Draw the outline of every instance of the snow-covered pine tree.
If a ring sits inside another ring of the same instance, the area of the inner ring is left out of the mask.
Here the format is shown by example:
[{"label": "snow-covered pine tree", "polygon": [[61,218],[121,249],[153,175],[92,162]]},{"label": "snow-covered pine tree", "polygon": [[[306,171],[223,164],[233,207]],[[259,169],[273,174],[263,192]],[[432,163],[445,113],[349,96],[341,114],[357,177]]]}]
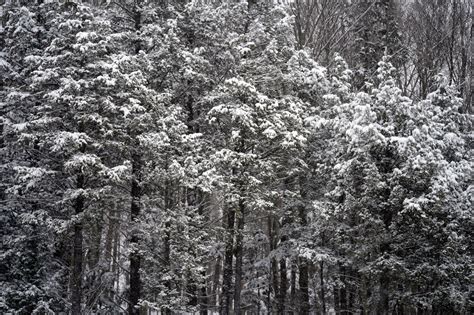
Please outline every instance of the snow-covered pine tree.
[{"label": "snow-covered pine tree", "polygon": [[[30,313],[36,310],[60,309],[62,294],[59,286],[63,283],[64,269],[58,257],[58,244],[52,244],[51,240],[54,236],[45,213],[50,207],[48,200],[37,186],[37,176],[44,174],[39,166],[38,143],[31,140],[29,146],[25,147],[21,134],[26,129],[28,120],[34,115],[34,106],[39,100],[28,88],[28,79],[37,66],[27,61],[28,56],[39,54],[49,43],[51,35],[47,27],[54,4],[41,5],[35,2],[20,4],[12,2],[2,5],[2,23],[0,29],[2,48],[0,54],[0,148],[1,164],[0,169],[1,185],[0,192],[1,198],[0,205],[2,221],[2,254],[0,268],[2,274],[0,298],[1,302],[0,311]],[[14,170],[31,170],[22,176]],[[26,185],[20,185],[21,181],[27,181]]]},{"label": "snow-covered pine tree", "polygon": [[44,51],[27,57],[27,61],[36,68],[26,80],[30,85],[28,90],[37,100],[30,109],[31,114],[26,122],[20,138],[26,149],[35,152],[35,166],[18,167],[19,187],[32,189],[36,194],[42,194],[42,199],[46,201],[47,208],[35,215],[50,224],[45,228],[54,232],[53,246],[61,246],[61,259],[70,266],[69,290],[58,291],[62,296],[67,291],[69,304],[62,303],[61,310],[69,310],[76,315],[84,310],[85,247],[91,248],[87,256],[90,267],[92,261],[98,262],[98,249],[94,252],[94,242],[100,242],[100,230],[97,237],[88,235],[91,245],[84,247],[85,231],[91,232],[102,216],[97,199],[107,196],[106,184],[111,170],[103,163],[105,135],[110,128],[107,115],[110,114],[105,96],[109,85],[102,83],[100,64],[102,56],[108,52],[105,37],[99,32],[106,32],[107,24],[95,16],[88,6],[71,3],[55,6],[49,21],[49,32],[56,34]]}]

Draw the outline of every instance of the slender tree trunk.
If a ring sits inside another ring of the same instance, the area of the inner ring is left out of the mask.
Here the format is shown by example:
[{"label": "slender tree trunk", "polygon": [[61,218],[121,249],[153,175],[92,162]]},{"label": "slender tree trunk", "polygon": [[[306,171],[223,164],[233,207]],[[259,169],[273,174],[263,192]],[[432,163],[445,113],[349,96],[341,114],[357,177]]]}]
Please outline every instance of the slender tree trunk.
[{"label": "slender tree trunk", "polygon": [[[78,218],[74,225],[73,248],[72,264],[71,287],[71,314],[76,315],[81,314],[82,291],[83,255],[83,226],[82,219]],[[75,200],[74,205],[75,215],[77,216],[81,215],[84,209],[84,197],[81,193]],[[80,174],[77,177],[77,189],[83,189],[85,180],[84,175]]]},{"label": "slender tree trunk", "polygon": [[[201,282],[200,294],[199,303],[200,315],[207,315],[207,311],[209,302],[209,298],[207,292],[207,281],[206,272],[207,268],[203,268],[201,275],[203,279],[204,279],[202,284]],[[206,194],[201,191],[196,191],[196,203],[199,204],[198,208],[198,212],[201,217],[204,216],[204,208],[203,203],[205,199],[208,199]]]},{"label": "slender tree trunk", "polygon": [[380,296],[377,313],[382,315],[384,314],[388,314],[389,308],[389,294],[388,296],[389,290],[389,282],[390,280],[388,276],[384,271],[381,275],[380,280]]},{"label": "slender tree trunk", "polygon": [[205,284],[201,287],[200,292],[201,296],[199,300],[200,308],[200,315],[207,315],[208,303],[208,298],[207,294],[206,285]]},{"label": "slender tree trunk", "polygon": [[[449,42],[447,63],[449,75],[449,84],[451,85],[455,79],[455,73],[456,69],[455,65],[456,61],[455,60],[456,58],[454,52],[454,48],[456,41],[456,32],[457,24],[459,16],[457,14],[457,1],[452,1],[451,15],[452,13],[451,20],[452,24],[451,25],[451,36]],[[462,24],[461,26],[461,37],[462,35]],[[462,93],[462,86],[461,89],[461,95]]]},{"label": "slender tree trunk", "polygon": [[[348,293],[347,291],[348,296],[348,300],[347,305],[348,303],[348,309],[347,314],[352,314],[354,309],[355,297],[355,293],[354,295],[355,289],[355,288],[354,284],[349,284],[348,287]],[[356,279],[355,277],[351,279]],[[349,274],[353,275],[352,273]]]},{"label": "slender tree trunk", "polygon": [[[279,293],[277,297],[277,314],[286,314],[286,297],[288,289],[287,266],[286,256],[284,256],[279,260],[280,274],[280,284]],[[286,197],[286,192],[291,183],[291,180],[285,179],[283,187],[282,198],[279,198],[277,205],[283,211],[282,222],[283,229],[289,222],[289,218],[286,214],[286,205],[284,204],[284,200],[287,196]],[[284,233],[280,233],[280,248],[286,247],[287,245],[288,236]]]},{"label": "slender tree trunk", "polygon": [[334,302],[335,315],[336,314],[340,314],[341,309],[340,304],[340,288],[337,286],[335,286],[333,290]]},{"label": "slender tree trunk", "polygon": [[299,267],[299,278],[300,300],[300,309],[299,314],[304,315],[309,314],[310,307],[309,300],[309,268],[308,263],[306,258],[300,258]]},{"label": "slender tree trunk", "polygon": [[[171,224],[170,220],[166,220],[165,225],[165,229],[163,239],[163,248],[164,246],[163,255],[163,269],[169,271],[171,264]],[[164,204],[166,211],[170,211],[173,206],[172,197],[172,191],[171,182],[166,181],[165,185],[164,194]],[[171,291],[172,287],[170,280],[164,281],[164,285],[169,292]],[[165,306],[161,311],[165,315],[171,314],[171,310]]]},{"label": "slender tree trunk", "polygon": [[236,263],[235,266],[235,278],[234,301],[234,314],[238,315],[242,314],[241,305],[242,276],[243,270],[242,271],[243,255],[243,242],[244,220],[245,208],[242,197],[239,202],[239,212],[237,218],[237,228],[235,250]]},{"label": "slender tree trunk", "polygon": [[[95,219],[94,218],[94,222],[90,223],[91,227],[90,243],[87,258],[87,263],[89,271],[91,270],[95,270],[99,263],[101,258],[101,252],[102,252],[101,248],[103,228],[99,218]],[[98,272],[94,271],[94,273],[91,277],[92,283],[93,283],[95,275],[96,277]]]},{"label": "slender tree trunk", "polygon": [[[132,230],[130,242],[131,250],[129,258],[130,263],[129,284],[129,307],[128,309],[129,315],[139,315],[139,308],[137,307],[141,294],[141,286],[140,271],[141,259],[138,248],[140,242],[137,229],[136,225],[140,215],[141,209],[141,201],[142,193],[141,189],[142,157],[136,150],[139,150],[134,142],[132,149],[132,170],[131,193],[131,216]],[[136,32],[139,32],[141,28],[141,10],[140,6],[142,2],[141,0],[136,0],[133,7],[133,12],[134,28]],[[141,49],[140,39],[135,42],[135,54],[138,54]]]},{"label": "slender tree trunk", "polygon": [[[116,247],[115,242],[115,238],[116,230],[118,229],[117,224],[118,219],[116,214],[117,210],[117,205],[114,203],[109,210],[109,220],[107,228],[105,243],[105,251],[103,265],[104,270],[110,272],[115,276],[115,263],[116,259],[115,255]],[[114,299],[113,292],[114,281],[112,277],[109,285],[107,293],[107,297],[112,300]]]},{"label": "slender tree trunk", "polygon": [[140,271],[141,259],[138,248],[139,244],[139,238],[137,228],[136,226],[138,222],[141,209],[140,199],[141,201],[141,189],[140,185],[141,177],[141,158],[136,152],[132,158],[132,179],[131,196],[132,200],[131,205],[131,217],[132,229],[130,243],[131,250],[129,258],[130,262],[130,267],[129,280],[130,284],[129,301],[129,307],[128,311],[130,315],[139,315],[139,309],[136,307],[139,301],[141,292],[141,286]]},{"label": "slender tree trunk", "polygon": [[325,290],[324,271],[324,261],[320,261],[320,268],[319,272],[320,280],[321,292],[321,296],[322,314],[325,315],[326,313],[326,303]]},{"label": "slender tree trunk", "polygon": [[[260,305],[261,297],[260,286],[258,286],[257,293],[257,300],[256,304],[257,310],[257,314],[258,314],[262,313],[260,311]],[[258,271],[257,270],[256,276],[257,274],[257,279],[261,278],[260,277],[260,275]]]},{"label": "slender tree trunk", "polygon": [[280,261],[280,287],[278,299],[278,314],[285,314],[286,293],[288,288],[287,273],[286,258],[282,258]]},{"label": "slender tree trunk", "polygon": [[116,228],[114,232],[113,253],[112,260],[112,273],[114,276],[114,283],[113,288],[111,293],[113,300],[117,302],[117,294],[115,293],[119,292],[120,280],[120,270],[119,266],[120,252],[120,242],[121,240],[120,235],[121,237],[120,228],[120,215],[118,214],[116,226]]},{"label": "slender tree trunk", "polygon": [[273,258],[271,261],[271,272],[272,284],[271,284],[273,295],[273,300],[272,298],[271,303],[269,306],[271,310],[272,314],[276,307],[276,301],[279,295],[279,279],[278,264],[277,260]]},{"label": "slender tree trunk", "polygon": [[[309,314],[310,307],[309,298],[309,269],[308,262],[306,258],[299,258],[299,278],[300,300],[300,314],[302,315]],[[306,209],[304,205],[301,205],[298,210],[298,214],[300,221],[302,227],[305,228],[307,226]],[[303,204],[306,199],[306,180],[304,177],[300,177],[300,194]]]},{"label": "slender tree trunk", "polygon": [[225,253],[224,260],[223,277],[221,311],[220,313],[223,315],[227,315],[231,313],[230,312],[232,301],[232,288],[233,266],[234,235],[235,231],[234,227],[235,221],[235,209],[230,208],[226,210],[227,228],[226,227],[225,247]]},{"label": "slender tree trunk", "polygon": [[115,227],[115,217],[116,205],[114,204],[109,210],[108,216],[109,216],[108,224],[105,239],[104,251],[105,249],[104,258],[104,263],[108,271],[110,271],[112,256],[113,243]]},{"label": "slender tree trunk", "polygon": [[340,277],[340,281],[342,285],[339,289],[339,294],[340,314],[343,315],[347,315],[349,314],[348,310],[347,293],[346,271],[346,268],[340,264],[339,267]]},{"label": "slender tree trunk", "polygon": [[[268,308],[272,314],[275,306],[274,300],[273,302],[271,293],[273,292],[273,297],[276,298],[279,296],[279,290],[278,277],[279,279],[278,270],[278,264],[275,258],[272,258],[270,262],[270,267],[271,271],[269,279],[268,302]],[[277,227],[277,223],[273,215],[269,215],[268,220],[268,225],[270,248],[270,252],[275,251],[277,244],[277,239],[276,235],[278,234]]]},{"label": "slender tree trunk", "polygon": [[369,314],[369,294],[368,290],[367,285],[368,280],[363,276],[361,276],[360,279],[361,286],[359,295],[360,299],[359,307],[360,307],[362,314]]},{"label": "slender tree trunk", "polygon": [[211,305],[217,307],[217,303],[219,294],[219,283],[221,271],[222,261],[221,257],[218,257],[215,263],[214,269],[213,282],[211,297]]},{"label": "slender tree trunk", "polygon": [[473,93],[472,89],[473,87],[473,81],[474,69],[473,63],[474,53],[473,49],[474,43],[474,23],[473,19],[474,11],[473,13],[474,6],[470,5],[467,9],[467,27],[466,25],[468,35],[466,40],[467,50],[466,54],[467,58],[465,67],[467,74],[464,82],[465,86],[464,91],[465,98],[464,99],[465,107],[464,112],[468,113],[472,113]]},{"label": "slender tree trunk", "polygon": [[296,287],[296,264],[294,263],[292,263],[291,270],[291,286],[290,295],[291,307],[292,311],[288,313],[290,314],[297,314]]}]

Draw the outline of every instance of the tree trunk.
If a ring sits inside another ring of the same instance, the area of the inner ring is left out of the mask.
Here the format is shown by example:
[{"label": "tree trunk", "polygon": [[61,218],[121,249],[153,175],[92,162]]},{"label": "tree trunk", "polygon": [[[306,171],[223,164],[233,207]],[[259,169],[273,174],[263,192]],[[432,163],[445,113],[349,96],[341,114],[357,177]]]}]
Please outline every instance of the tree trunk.
[{"label": "tree trunk", "polygon": [[389,282],[390,280],[388,276],[385,272],[382,272],[380,280],[380,296],[378,305],[377,314],[388,314],[389,308]]},{"label": "tree trunk", "polygon": [[[114,203],[109,210],[109,218],[105,240],[105,245],[104,247],[105,251],[104,256],[103,267],[105,271],[110,272],[115,276],[115,267],[114,265],[116,260],[115,256],[116,246],[114,242],[115,238],[116,230],[118,229],[117,224],[118,219],[116,214],[117,210],[117,205]],[[113,290],[114,282],[112,277],[108,285],[107,297],[113,301]]]},{"label": "tree trunk", "polygon": [[[306,258],[299,258],[299,278],[300,300],[300,315],[309,314],[310,305],[309,300],[309,269],[308,262]],[[304,177],[300,177],[300,196],[303,203],[298,210],[298,214],[300,221],[301,226],[304,228],[307,226],[306,209],[304,205],[307,196],[306,193],[306,180]]]},{"label": "tree trunk", "polygon": [[[83,244],[83,226],[81,218],[77,219],[74,225],[73,248],[72,264],[71,287],[71,314],[75,315],[77,314],[81,314],[82,288]],[[84,209],[84,197],[81,193],[75,200],[74,205],[75,215],[77,216],[81,215]],[[83,189],[85,180],[84,175],[80,174],[77,177],[77,189]]]},{"label": "tree trunk", "polygon": [[320,268],[319,272],[320,278],[321,294],[321,298],[322,314],[325,315],[326,313],[326,307],[325,290],[324,271],[324,261],[320,261]]},{"label": "tree trunk", "polygon": [[215,263],[213,279],[213,283],[211,295],[211,305],[217,307],[217,304],[219,292],[219,283],[221,270],[222,264],[222,260],[220,256],[219,256],[216,261]]},{"label": "tree trunk", "polygon": [[243,241],[244,219],[245,209],[242,197],[239,202],[239,212],[237,218],[237,228],[235,250],[236,263],[235,268],[235,278],[234,301],[234,314],[238,315],[242,314],[241,305],[242,276],[243,246]]},{"label": "tree trunk", "polygon": [[104,263],[107,270],[110,271],[112,256],[112,251],[115,229],[116,229],[115,224],[116,219],[115,216],[116,206],[115,204],[111,207],[110,207],[108,215],[109,217],[106,235],[105,237],[105,241],[104,250],[105,250],[104,257]]},{"label": "tree trunk", "polygon": [[223,277],[221,310],[220,314],[225,315],[231,314],[230,312],[232,301],[232,288],[233,266],[233,259],[234,239],[235,209],[229,208],[226,215],[227,223],[225,242],[225,253],[224,260]]},{"label": "tree trunk", "polygon": [[[206,273],[207,268],[203,268],[201,275],[203,279],[204,279],[202,284],[201,282],[201,287],[198,294],[200,293],[200,297],[198,298],[199,304],[200,315],[207,315],[207,311],[209,302],[209,298],[207,292],[207,271]],[[198,212],[201,217],[204,216],[204,206],[203,206],[205,199],[208,199],[204,192],[200,191],[196,191],[195,194],[196,198],[195,202],[200,205],[198,207]]]},{"label": "tree trunk", "polygon": [[333,290],[334,302],[335,315],[336,314],[340,314],[341,309],[340,304],[340,290],[338,286],[335,286]]},{"label": "tree trunk", "polygon": [[[137,152],[132,152],[132,170],[131,193],[131,219],[132,229],[130,243],[131,250],[129,258],[130,264],[129,285],[129,307],[128,309],[129,315],[139,315],[139,308],[137,307],[141,294],[141,286],[140,271],[141,259],[138,248],[139,244],[139,238],[136,225],[140,215],[141,209],[141,201],[142,193],[141,188],[142,156]],[[141,4],[141,0],[136,0],[133,9],[134,28],[136,32],[139,32],[141,28],[141,10],[139,7]],[[141,48],[141,44],[138,39],[135,43],[135,54],[138,54]],[[134,151],[139,150],[134,142],[132,149]]]},{"label": "tree trunk", "polygon": [[207,292],[205,284],[201,287],[200,292],[201,296],[199,300],[200,308],[200,315],[207,315],[208,303],[208,299]]},{"label": "tree trunk", "polygon": [[[170,220],[165,220],[165,229],[163,239],[163,245],[164,249],[163,254],[163,266],[162,266],[164,270],[170,271],[171,261],[171,224]],[[171,196],[173,190],[169,181],[166,181],[164,192],[164,199],[165,211],[172,211],[170,210],[173,206],[172,199],[172,194]],[[169,292],[171,291],[172,287],[170,280],[165,280],[164,285]],[[161,311],[165,315],[171,314],[171,310],[165,306]]]},{"label": "tree trunk", "polygon": [[339,289],[339,296],[340,314],[343,315],[347,315],[349,314],[348,310],[347,295],[347,291],[346,272],[346,268],[340,264],[339,267],[341,287]]},{"label": "tree trunk", "polygon": [[114,276],[114,283],[111,294],[113,301],[117,302],[117,295],[116,293],[120,291],[120,269],[119,265],[120,255],[120,244],[121,240],[120,225],[120,213],[117,214],[116,228],[114,232],[113,251],[112,261],[112,265],[111,269]]},{"label": "tree trunk", "polygon": [[[278,270],[278,265],[276,259],[272,258],[270,262],[270,266],[271,272],[269,276],[268,304],[268,308],[270,311],[270,313],[273,313],[274,307],[274,302],[271,294],[273,291],[273,297],[275,298],[279,296],[279,292],[278,277],[279,279]],[[270,214],[268,218],[268,230],[270,246],[270,253],[276,249],[277,243],[277,239],[276,235],[278,234],[277,227],[277,223],[274,217]]]},{"label": "tree trunk", "polygon": [[141,207],[140,203],[141,195],[140,180],[141,182],[141,156],[135,152],[132,157],[132,176],[131,199],[132,199],[131,206],[131,219],[132,227],[130,243],[131,250],[129,258],[130,262],[130,266],[129,281],[130,285],[129,292],[129,307],[128,311],[130,315],[139,315],[139,309],[136,307],[139,301],[141,290],[140,269],[141,259],[138,248],[139,244],[139,238],[136,225],[139,218]]},{"label": "tree trunk", "polygon": [[300,258],[299,267],[299,278],[300,300],[300,309],[299,314],[303,315],[308,314],[309,314],[310,307],[309,300],[309,268],[307,260],[304,258]]},{"label": "tree trunk", "polygon": [[286,314],[285,311],[286,293],[288,288],[287,273],[286,258],[282,258],[280,261],[280,287],[278,299],[278,314]]},{"label": "tree trunk", "polygon": [[465,95],[464,101],[465,107],[464,112],[468,113],[472,113],[473,91],[473,75],[474,71],[473,66],[473,58],[474,53],[473,49],[474,41],[474,26],[473,17],[474,13],[473,11],[474,7],[471,4],[467,10],[467,16],[468,14],[467,23],[467,38],[466,42],[467,48],[466,57],[466,70],[467,74],[465,80],[464,96]]},{"label": "tree trunk", "polygon": [[291,307],[292,311],[288,313],[290,314],[297,314],[297,310],[296,291],[296,264],[292,263],[291,270],[291,288],[290,295]]}]

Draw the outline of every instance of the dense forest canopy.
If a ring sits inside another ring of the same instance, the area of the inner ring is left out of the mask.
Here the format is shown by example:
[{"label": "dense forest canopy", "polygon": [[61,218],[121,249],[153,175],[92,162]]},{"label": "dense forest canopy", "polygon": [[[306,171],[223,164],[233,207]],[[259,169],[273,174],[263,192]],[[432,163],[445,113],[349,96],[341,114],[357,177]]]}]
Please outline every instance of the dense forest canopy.
[{"label": "dense forest canopy", "polygon": [[472,291],[473,189],[473,2],[469,0],[396,0],[190,1],[144,0],[38,1],[2,0],[0,15],[0,313],[5,314],[394,314],[472,314],[474,303]]}]

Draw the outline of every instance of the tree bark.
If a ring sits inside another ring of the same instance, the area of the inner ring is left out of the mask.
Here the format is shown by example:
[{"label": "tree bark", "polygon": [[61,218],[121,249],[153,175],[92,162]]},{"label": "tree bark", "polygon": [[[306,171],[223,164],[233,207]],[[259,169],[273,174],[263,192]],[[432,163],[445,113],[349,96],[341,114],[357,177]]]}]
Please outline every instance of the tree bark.
[{"label": "tree bark", "polygon": [[109,217],[106,235],[105,237],[105,241],[104,250],[105,250],[104,257],[104,263],[107,270],[108,271],[110,271],[112,256],[112,249],[115,230],[116,229],[115,224],[116,219],[115,216],[116,206],[114,203],[114,205],[110,207],[108,215]]},{"label": "tree bark", "polygon": [[325,290],[324,271],[324,261],[320,261],[320,267],[319,274],[320,278],[321,294],[321,298],[322,314],[325,315],[326,313],[326,307]]},{"label": "tree bark", "polygon": [[349,314],[348,309],[347,296],[347,292],[346,287],[347,289],[346,274],[346,268],[340,264],[339,269],[341,275],[340,276],[340,281],[342,285],[339,289],[339,296],[340,314],[343,315],[347,315]]},{"label": "tree bark", "polygon": [[131,198],[132,199],[131,206],[131,218],[132,227],[130,243],[131,251],[129,256],[130,264],[129,283],[130,281],[129,296],[129,310],[128,308],[129,315],[139,315],[139,309],[136,307],[139,301],[141,292],[141,286],[140,271],[141,259],[138,248],[139,242],[139,238],[136,225],[140,215],[141,207],[140,203],[141,197],[141,189],[140,185],[141,177],[141,158],[139,154],[134,153],[132,159],[132,175]]},{"label": "tree bark", "polygon": [[234,314],[238,315],[242,314],[241,305],[242,276],[243,270],[242,271],[243,255],[243,240],[244,220],[245,208],[242,197],[239,202],[239,212],[237,218],[237,228],[235,250],[236,263],[235,266],[235,278],[234,301]]},{"label": "tree bark", "polygon": [[337,286],[335,286],[333,290],[334,302],[335,315],[336,314],[340,314],[341,307],[340,306],[340,288]]},{"label": "tree bark", "polygon": [[288,313],[290,314],[297,314],[297,310],[296,291],[296,264],[292,263],[291,270],[291,286],[290,295],[291,307],[292,311]]},{"label": "tree bark", "polygon": [[[269,276],[268,304],[268,309],[272,311],[269,312],[273,313],[274,308],[275,304],[271,294],[273,291],[273,297],[276,298],[279,296],[279,286],[278,281],[279,277],[278,272],[278,264],[276,259],[272,258],[270,262],[270,266],[271,272]],[[268,230],[270,246],[270,253],[276,249],[277,243],[277,239],[276,235],[278,234],[277,228],[277,223],[275,219],[271,213],[268,218]]]},{"label": "tree bark", "polygon": [[466,56],[467,54],[466,66],[466,70],[467,74],[465,80],[465,85],[464,92],[465,96],[464,101],[465,107],[464,112],[468,113],[472,113],[473,91],[472,92],[473,84],[473,75],[474,71],[473,66],[473,58],[474,50],[473,52],[474,38],[474,24],[473,19],[474,11],[473,13],[474,6],[471,4],[467,10],[467,16],[468,14],[467,23],[467,42],[466,40],[467,49]]},{"label": "tree bark", "polygon": [[278,299],[278,314],[286,314],[285,311],[286,295],[288,287],[287,274],[286,258],[282,258],[280,261],[280,287]]},{"label": "tree bark", "polygon": [[[71,287],[71,314],[75,315],[77,314],[81,314],[82,290],[83,256],[83,226],[81,218],[77,219],[74,225],[73,248],[72,264]],[[74,205],[75,215],[77,216],[81,215],[84,209],[84,197],[81,193],[75,200]],[[77,177],[77,189],[83,189],[85,180],[84,175],[80,174]]]},{"label": "tree bark", "polygon": [[310,309],[309,298],[309,268],[308,263],[306,258],[300,258],[299,267],[299,278],[300,300],[300,309],[299,314],[303,315],[308,314]]},{"label": "tree bark", "polygon": [[120,272],[119,261],[121,253],[120,252],[121,233],[120,232],[120,213],[117,214],[116,228],[114,232],[113,248],[112,263],[111,269],[114,276],[114,281],[112,290],[111,295],[113,301],[117,302],[117,297],[116,292],[119,292],[120,286]]},{"label": "tree bark", "polygon": [[380,279],[380,295],[377,312],[379,314],[388,314],[389,308],[389,284],[390,280],[388,276],[385,272],[382,272]]},{"label": "tree bark", "polygon": [[[200,315],[207,315],[207,311],[209,303],[209,298],[207,292],[207,280],[203,280],[203,283],[199,284],[201,285],[200,291],[199,304]],[[198,212],[200,216],[204,216],[204,200],[207,199],[205,193],[201,191],[196,191],[196,203],[197,203],[201,204],[198,206]],[[203,279],[207,279],[206,274],[207,276],[206,269],[207,268],[203,268],[203,270],[201,273]]]},{"label": "tree bark", "polygon": [[216,260],[214,268],[213,282],[211,296],[211,305],[217,307],[217,304],[219,292],[219,282],[222,264],[222,260],[220,256]]},{"label": "tree bark", "polygon": [[[166,220],[165,225],[165,229],[163,239],[163,248],[164,246],[163,255],[163,269],[169,271],[170,271],[171,261],[171,222],[168,220]],[[164,195],[164,203],[165,211],[170,211],[173,206],[172,199],[172,190],[171,183],[167,180],[165,184]],[[164,281],[164,285],[169,293],[172,288],[170,280]],[[166,307],[162,307],[161,313],[166,315],[171,314],[171,310]]]},{"label": "tree bark", "polygon": [[221,309],[220,314],[225,315],[231,314],[230,312],[232,301],[232,288],[233,266],[234,235],[235,213],[235,209],[229,208],[226,214],[227,223],[225,241],[225,251],[224,262],[223,275],[222,296]]},{"label": "tree bark", "polygon": [[[300,315],[309,314],[310,305],[309,300],[309,268],[307,259],[303,257],[299,258],[299,278],[300,300]],[[304,177],[300,177],[300,196],[303,204],[299,207],[298,212],[300,223],[303,228],[307,226],[306,208],[304,205],[307,196],[306,191],[306,180]]]}]

